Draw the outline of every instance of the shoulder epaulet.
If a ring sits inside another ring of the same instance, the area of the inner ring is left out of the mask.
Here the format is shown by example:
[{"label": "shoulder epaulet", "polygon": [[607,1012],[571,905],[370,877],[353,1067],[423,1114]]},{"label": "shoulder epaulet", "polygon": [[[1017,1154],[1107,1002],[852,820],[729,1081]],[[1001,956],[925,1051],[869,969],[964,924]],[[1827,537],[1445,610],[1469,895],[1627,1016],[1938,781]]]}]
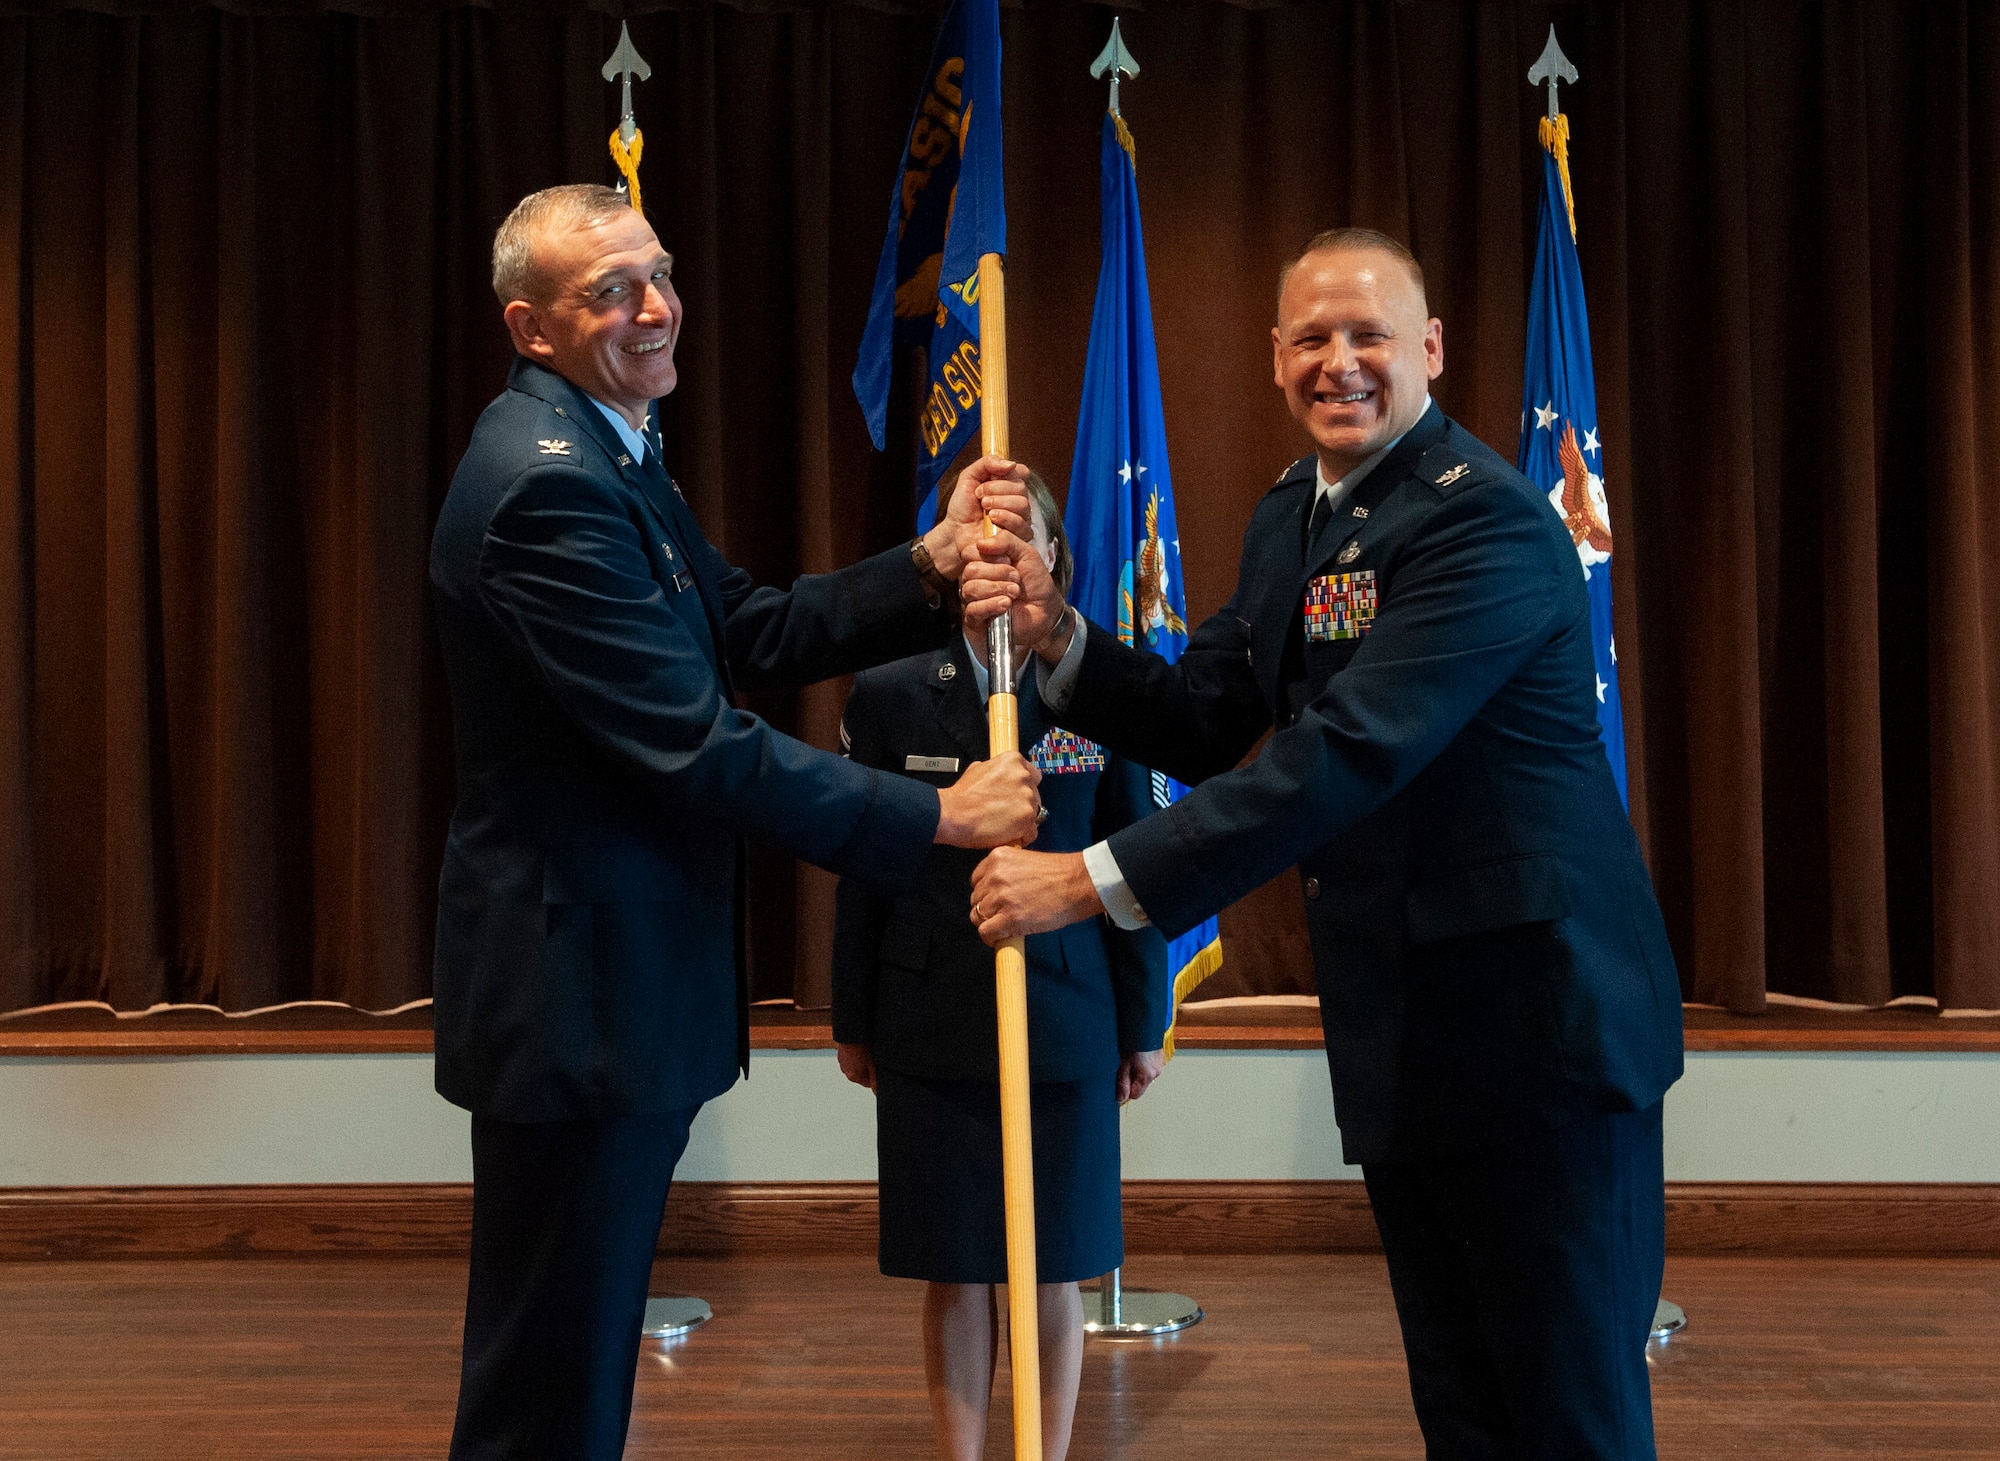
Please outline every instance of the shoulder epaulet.
[{"label": "shoulder epaulet", "polygon": [[1453,495],[1484,479],[1465,453],[1445,441],[1433,446],[1420,457],[1415,468],[1415,475],[1447,496]]},{"label": "shoulder epaulet", "polygon": [[1279,474],[1270,491],[1274,491],[1289,484],[1312,477],[1316,472],[1317,456],[1309,455],[1294,462]]}]

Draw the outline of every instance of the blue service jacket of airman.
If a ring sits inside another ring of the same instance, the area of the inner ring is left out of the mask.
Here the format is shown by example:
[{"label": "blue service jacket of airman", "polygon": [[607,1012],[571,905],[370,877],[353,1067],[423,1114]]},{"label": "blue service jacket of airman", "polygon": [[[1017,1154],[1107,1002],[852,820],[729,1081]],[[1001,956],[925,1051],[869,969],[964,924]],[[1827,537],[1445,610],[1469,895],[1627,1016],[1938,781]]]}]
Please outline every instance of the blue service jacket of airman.
[{"label": "blue service jacket of airman", "polygon": [[[1643,1109],[1658,1100],[1682,1069],[1680,988],[1651,885],[1599,741],[1587,595],[1576,551],[1548,502],[1509,465],[1434,406],[1335,512],[1314,543],[1304,543],[1318,478],[1313,457],[1290,468],[1252,514],[1233,598],[1197,629],[1175,665],[1093,629],[1061,723],[1195,786],[1186,798],[1109,839],[1121,872],[1155,925],[1174,936],[1293,864],[1301,876],[1344,1149],[1354,1163],[1420,1154],[1486,1138],[1482,1116],[1587,1102],[1603,1109]],[[1253,764],[1233,770],[1267,728],[1276,731]]]},{"label": "blue service jacket of airman", "polygon": [[[878,1065],[908,1074],[955,1081],[998,1078],[993,950],[981,942],[969,918],[970,878],[981,852],[939,846],[931,848],[919,881],[896,895],[845,877],[838,888],[833,971],[833,1028],[836,1040],[871,1044]],[[1031,1078],[1074,1081],[1109,1074],[1123,1055],[1160,1048],[1171,1011],[1166,942],[1156,930],[1120,931],[1100,917],[1025,939]],[[842,722],[854,761],[946,787],[988,753],[988,722],[962,634],[947,647],[857,675]],[[1039,792],[1048,815],[1033,845],[1044,851],[1079,851],[1151,810],[1146,772],[1067,732],[1047,728],[1031,676],[1019,695],[1020,744],[1043,771]]]},{"label": "blue service jacket of airman", "polygon": [[728,1089],[747,1060],[739,839],[762,836],[821,866],[899,888],[917,877],[939,816],[935,790],[810,748],[733,706],[734,688],[818,680],[938,644],[953,628],[929,603],[905,548],[781,589],[759,588],[709,545],[665,471],[636,462],[594,404],[561,376],[521,358],[504,393],[482,413],[433,533],[431,582],[454,711],[458,792],[441,871],[434,973],[437,1089],[453,1102],[501,1120],[534,1121],[663,1112],[696,1104]]}]

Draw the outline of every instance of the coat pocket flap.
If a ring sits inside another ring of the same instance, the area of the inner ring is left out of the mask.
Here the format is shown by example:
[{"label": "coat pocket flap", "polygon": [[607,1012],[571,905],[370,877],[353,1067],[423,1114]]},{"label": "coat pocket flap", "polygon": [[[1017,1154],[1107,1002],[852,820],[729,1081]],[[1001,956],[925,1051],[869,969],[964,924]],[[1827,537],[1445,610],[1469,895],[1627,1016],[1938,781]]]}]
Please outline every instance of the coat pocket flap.
[{"label": "coat pocket flap", "polygon": [[880,957],[883,962],[921,973],[927,966],[931,930],[926,924],[905,918],[891,920],[884,930],[880,948]]},{"label": "coat pocket flap", "polygon": [[544,904],[656,902],[670,898],[675,874],[662,857],[651,849],[629,844],[618,846],[574,846],[549,849],[544,858],[543,897]]},{"label": "coat pocket flap", "polygon": [[1570,916],[1571,906],[1559,860],[1554,855],[1542,854],[1514,858],[1457,870],[1412,885],[1405,894],[1406,918],[1410,942],[1419,944],[1463,936],[1520,924],[1555,921]]}]

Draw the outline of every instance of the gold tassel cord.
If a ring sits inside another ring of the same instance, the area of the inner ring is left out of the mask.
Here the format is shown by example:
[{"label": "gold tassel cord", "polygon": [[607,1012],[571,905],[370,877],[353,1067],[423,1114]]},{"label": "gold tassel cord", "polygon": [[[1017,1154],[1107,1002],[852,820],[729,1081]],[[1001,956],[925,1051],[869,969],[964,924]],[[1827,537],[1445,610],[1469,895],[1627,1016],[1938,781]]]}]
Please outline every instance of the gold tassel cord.
[{"label": "gold tassel cord", "polygon": [[644,217],[638,171],[643,149],[643,132],[635,127],[629,149],[622,139],[619,128],[614,128],[610,135],[609,144],[611,156],[627,185],[633,210]]},{"label": "gold tassel cord", "polygon": [[1543,116],[1539,123],[1539,137],[1541,144],[1553,157],[1557,165],[1565,199],[1573,243],[1577,235],[1576,220],[1568,160],[1569,122],[1566,114],[1559,114],[1552,118]]},{"label": "gold tassel cord", "polygon": [[1136,176],[1136,145],[1132,135],[1120,115],[1114,112],[1111,116],[1119,142],[1131,161],[1134,173]]}]

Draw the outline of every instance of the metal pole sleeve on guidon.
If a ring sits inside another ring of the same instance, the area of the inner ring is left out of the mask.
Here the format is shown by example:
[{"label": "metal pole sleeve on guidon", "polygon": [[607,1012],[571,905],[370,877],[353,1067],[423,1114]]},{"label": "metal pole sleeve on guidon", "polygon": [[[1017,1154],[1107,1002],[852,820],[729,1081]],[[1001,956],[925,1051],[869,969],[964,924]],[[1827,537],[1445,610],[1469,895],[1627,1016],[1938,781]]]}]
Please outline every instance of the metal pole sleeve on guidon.
[{"label": "metal pole sleeve on guidon", "polygon": [[[1024,940],[1015,936],[995,950],[1004,1194],[1016,1461],[1042,1461],[1036,1254]],[[978,271],[982,394],[982,448],[987,455],[1008,455],[1004,275],[999,255],[982,255]],[[993,757],[1020,750],[1011,622],[1004,612],[989,624],[988,750]]]}]

